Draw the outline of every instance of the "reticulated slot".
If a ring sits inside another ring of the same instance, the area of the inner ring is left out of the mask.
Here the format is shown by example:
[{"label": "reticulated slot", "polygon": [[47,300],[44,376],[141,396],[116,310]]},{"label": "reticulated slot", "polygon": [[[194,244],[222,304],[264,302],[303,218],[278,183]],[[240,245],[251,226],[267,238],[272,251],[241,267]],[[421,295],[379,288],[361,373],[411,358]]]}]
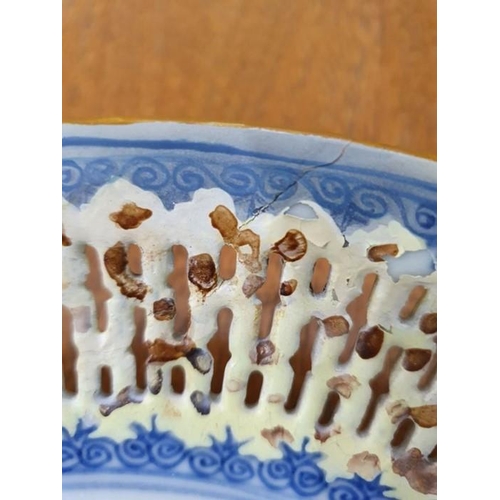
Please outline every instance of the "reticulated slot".
[{"label": "reticulated slot", "polygon": [[89,268],[89,273],[86,280],[85,285],[92,294],[95,302],[97,321],[97,325],[100,332],[104,332],[107,328],[108,320],[107,307],[106,303],[112,296],[109,290],[103,284],[101,267],[100,262],[99,255],[96,249],[89,245],[85,245],[85,253]]},{"label": "reticulated slot", "polygon": [[112,373],[110,367],[106,365],[101,367],[100,376],[100,395],[106,397],[111,395],[113,391],[112,382]]},{"label": "reticulated slot", "polygon": [[134,312],[135,334],[132,341],[131,349],[135,359],[136,369],[136,385],[138,389],[143,390],[146,388],[146,361],[148,357],[148,349],[144,342],[144,334],[146,326],[146,310],[141,307],[135,307]]},{"label": "reticulated slot", "polygon": [[314,265],[313,272],[310,284],[310,289],[313,295],[320,295],[325,291],[329,281],[331,272],[331,266],[329,262],[326,258],[319,258]]},{"label": "reticulated slot", "polygon": [[412,318],[415,314],[419,306],[423,300],[428,290],[423,286],[419,285],[412,289],[405,304],[400,311],[399,315],[400,319],[404,321]]},{"label": "reticulated slot", "polygon": [[78,354],[73,339],[73,325],[71,313],[67,307],[63,306],[62,309],[62,358],[63,380],[63,387],[65,392],[69,394],[77,394],[78,390],[77,381],[76,362]]},{"label": "reticulated slot", "polygon": [[138,245],[132,243],[128,247],[127,253],[128,267],[132,274],[138,276],[142,275],[142,251]]},{"label": "reticulated slot", "polygon": [[317,424],[323,427],[326,427],[332,424],[334,416],[338,408],[340,402],[340,398],[339,394],[335,391],[330,391],[326,399],[323,407],[322,412],[318,419]]},{"label": "reticulated slot", "polygon": [[218,329],[206,346],[213,358],[213,372],[211,382],[211,393],[217,395],[221,393],[223,385],[225,369],[227,364],[231,357],[231,353],[229,349],[229,335],[233,314],[229,308],[224,308],[219,311],[217,319]]},{"label": "reticulated slot", "polygon": [[222,280],[228,280],[234,277],[236,270],[237,255],[236,251],[232,246],[228,245],[224,245],[221,250],[219,257],[219,275]]},{"label": "reticulated slot", "polygon": [[171,370],[171,388],[173,393],[178,394],[183,394],[185,387],[185,371],[183,367],[179,365],[174,365]]},{"label": "reticulated slot", "polygon": [[175,297],[176,313],[174,319],[174,335],[177,337],[185,335],[189,329],[191,321],[191,313],[189,303],[190,290],[189,289],[187,273],[188,261],[188,253],[185,247],[180,245],[174,245],[172,249],[174,270],[168,278],[167,283],[174,289]]},{"label": "reticulated slot", "polygon": [[415,430],[415,424],[412,419],[406,418],[400,422],[395,431],[392,439],[390,444],[392,448],[405,449],[407,446]]},{"label": "reticulated slot", "polygon": [[255,370],[250,373],[247,384],[246,396],[244,401],[246,406],[250,408],[255,407],[259,401],[263,383],[263,376],[261,372],[257,370]]}]

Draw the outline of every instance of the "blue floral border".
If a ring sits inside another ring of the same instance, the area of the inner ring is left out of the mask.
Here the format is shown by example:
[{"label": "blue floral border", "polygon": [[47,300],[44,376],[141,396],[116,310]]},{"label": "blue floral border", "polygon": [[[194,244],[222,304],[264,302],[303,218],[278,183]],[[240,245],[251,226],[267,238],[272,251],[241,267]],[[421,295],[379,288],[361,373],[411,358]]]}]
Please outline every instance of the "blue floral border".
[{"label": "blue floral border", "polygon": [[195,190],[202,188],[221,188],[234,198],[239,218],[244,220],[265,207],[274,213],[284,210],[293,196],[313,200],[329,212],[342,231],[361,226],[388,216],[399,221],[413,233],[423,238],[432,249],[436,246],[437,222],[436,185],[410,177],[344,164],[340,161],[334,165],[321,165],[312,161],[249,151],[219,144],[210,144],[182,141],[121,140],[83,137],[65,137],[63,141],[63,194],[68,201],[78,206],[89,201],[100,186],[119,178],[124,178],[141,188],[156,193],[168,210],[172,209],[177,203],[191,200]]},{"label": "blue floral border", "polygon": [[351,478],[337,478],[331,482],[326,481],[325,473],[316,463],[323,455],[318,452],[310,452],[306,450],[308,439],[304,439],[301,449],[295,450],[284,442],[280,444],[281,458],[262,461],[251,455],[241,455],[240,450],[248,441],[238,442],[227,426],[225,441],[220,441],[211,436],[212,445],[190,448],[171,432],[159,430],[153,416],[150,430],[137,423],[131,424],[136,436],[119,442],[107,437],[92,437],[98,426],[85,426],[80,419],[73,435],[63,426],[62,453],[62,471],[64,475],[88,471],[139,472],[168,476],[174,475],[176,471],[188,469],[190,474],[197,479],[223,481],[236,487],[255,479],[268,490],[292,492],[301,497],[313,497],[326,493],[329,500],[382,500],[390,498],[384,495],[393,488],[380,484],[381,475],[369,482],[357,475]]}]

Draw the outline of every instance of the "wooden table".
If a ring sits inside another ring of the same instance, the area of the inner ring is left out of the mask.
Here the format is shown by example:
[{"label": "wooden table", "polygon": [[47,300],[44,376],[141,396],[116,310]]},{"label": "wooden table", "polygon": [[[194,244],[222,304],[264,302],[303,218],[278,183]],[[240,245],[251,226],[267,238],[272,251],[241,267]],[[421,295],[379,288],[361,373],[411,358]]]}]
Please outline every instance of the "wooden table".
[{"label": "wooden table", "polygon": [[432,156],[436,155],[436,0],[64,0],[63,5],[63,121],[70,122],[116,117],[197,122],[225,122],[345,137],[353,140],[384,145],[418,155]]}]

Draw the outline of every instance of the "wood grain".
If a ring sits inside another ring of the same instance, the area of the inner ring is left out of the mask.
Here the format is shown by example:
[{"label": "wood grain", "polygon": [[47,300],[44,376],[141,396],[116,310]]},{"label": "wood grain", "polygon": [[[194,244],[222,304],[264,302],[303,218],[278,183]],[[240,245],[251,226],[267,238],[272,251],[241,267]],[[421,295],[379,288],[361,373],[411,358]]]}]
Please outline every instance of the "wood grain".
[{"label": "wood grain", "polygon": [[436,155],[436,0],[82,0],[64,0],[63,5],[63,121],[70,122],[117,117],[140,119],[235,123],[345,137],[357,141],[384,145],[418,155],[432,156]]}]

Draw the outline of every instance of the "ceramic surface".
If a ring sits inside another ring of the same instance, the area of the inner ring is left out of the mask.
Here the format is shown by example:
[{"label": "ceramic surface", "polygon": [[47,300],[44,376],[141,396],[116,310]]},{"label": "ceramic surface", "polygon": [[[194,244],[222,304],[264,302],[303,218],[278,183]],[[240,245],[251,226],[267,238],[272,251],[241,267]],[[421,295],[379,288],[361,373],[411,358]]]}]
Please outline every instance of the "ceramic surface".
[{"label": "ceramic surface", "polygon": [[[326,498],[335,500],[435,498],[435,462],[428,456],[436,443],[435,426],[436,391],[432,368],[437,343],[424,322],[436,311],[436,167],[433,162],[333,139],[241,128],[155,123],[114,126],[63,126],[63,303],[72,317],[78,387],[76,395],[63,391],[63,498]],[[185,262],[191,323],[180,338],[173,318],[181,296],[166,281],[176,262],[169,249],[183,244],[189,259]],[[109,291],[107,327],[99,331],[95,301],[85,285],[89,270],[85,253],[86,244],[95,247],[101,267],[103,287]],[[213,394],[213,377],[219,361],[210,348],[221,308],[230,308],[233,314],[228,343],[229,356],[220,393]],[[136,362],[130,348],[136,333],[136,309],[143,309],[146,320],[143,342],[149,342],[146,390],[135,388]],[[270,269],[279,259],[281,289],[269,292],[275,301],[269,324],[264,321],[265,292],[246,293],[249,276],[270,283]],[[324,289],[315,294],[309,283],[319,258],[329,260],[332,269]],[[215,262],[224,246],[234,247],[236,271],[225,280]],[[264,377],[258,403],[248,408],[244,402],[250,375],[257,370]],[[139,277],[128,269],[125,251],[133,243],[142,251],[142,271]],[[375,330],[384,339],[375,354],[363,354],[362,336]],[[181,366],[186,376],[183,394],[174,393],[169,386],[172,366]],[[111,366],[113,387],[110,396],[100,394],[100,367]],[[406,419],[415,427],[403,443],[390,445],[397,427]],[[337,408],[328,423],[317,423],[330,394],[336,393]],[[350,306],[366,294],[365,321],[357,325]],[[168,361],[151,359],[155,344],[176,351]],[[311,346],[299,332],[313,317],[316,330]],[[389,244],[398,246],[391,254],[375,259],[368,251]],[[387,390],[378,394],[372,387],[387,367]],[[410,294],[423,291],[413,311],[404,313]],[[300,397],[290,412],[291,387],[301,382]],[[278,243],[292,234],[303,253]],[[332,318],[345,318],[346,331],[332,330]],[[172,316],[158,315],[159,304],[173,306]],[[218,224],[225,219],[236,220],[230,230]],[[368,277],[373,275],[375,291],[366,292]],[[196,264],[203,261],[203,272],[195,276]],[[139,212],[126,213],[126,207],[139,207]],[[211,282],[199,283],[209,273]],[[369,413],[370,425],[362,428]],[[114,257],[124,255],[122,264]]]}]

